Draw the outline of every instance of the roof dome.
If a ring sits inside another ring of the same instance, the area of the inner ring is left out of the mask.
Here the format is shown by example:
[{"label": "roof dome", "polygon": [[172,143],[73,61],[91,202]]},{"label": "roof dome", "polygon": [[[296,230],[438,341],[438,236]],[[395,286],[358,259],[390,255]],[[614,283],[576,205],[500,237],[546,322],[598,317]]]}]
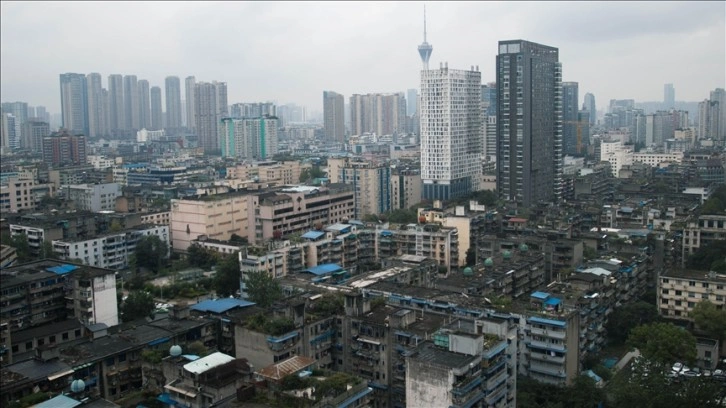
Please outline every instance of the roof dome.
[{"label": "roof dome", "polygon": [[180,356],[182,352],[182,348],[178,345],[174,345],[170,347],[169,353],[172,357],[176,357]]},{"label": "roof dome", "polygon": [[528,247],[525,243],[523,243],[519,246],[519,250],[522,252],[527,252],[529,248]]},{"label": "roof dome", "polygon": [[470,267],[465,267],[463,270],[463,275],[466,276],[472,276],[473,274],[473,269]]},{"label": "roof dome", "polygon": [[492,257],[488,258],[484,261],[484,265],[488,267],[493,266],[494,264]]},{"label": "roof dome", "polygon": [[85,382],[81,379],[77,379],[72,382],[70,387],[72,392],[76,393],[81,392],[85,390]]},{"label": "roof dome", "polygon": [[512,255],[512,254],[509,250],[505,250],[502,255],[504,259],[510,259]]}]

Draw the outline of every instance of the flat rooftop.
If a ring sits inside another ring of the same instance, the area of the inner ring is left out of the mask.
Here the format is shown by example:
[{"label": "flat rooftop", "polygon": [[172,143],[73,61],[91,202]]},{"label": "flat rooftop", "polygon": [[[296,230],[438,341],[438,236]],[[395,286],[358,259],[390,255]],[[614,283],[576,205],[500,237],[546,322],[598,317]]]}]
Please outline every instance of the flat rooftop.
[{"label": "flat rooftop", "polygon": [[455,369],[467,366],[478,357],[449,351],[436,346],[430,341],[425,341],[419,345],[419,346],[409,358],[414,360],[448,368]]}]

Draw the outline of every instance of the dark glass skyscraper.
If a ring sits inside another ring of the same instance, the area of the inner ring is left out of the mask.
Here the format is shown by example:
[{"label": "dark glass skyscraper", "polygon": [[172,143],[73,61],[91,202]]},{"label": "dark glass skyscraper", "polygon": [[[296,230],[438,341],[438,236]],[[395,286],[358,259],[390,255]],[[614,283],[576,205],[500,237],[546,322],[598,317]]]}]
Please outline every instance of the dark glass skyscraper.
[{"label": "dark glass skyscraper", "polygon": [[[579,153],[578,148],[581,143],[581,138],[578,144],[578,126],[580,126],[578,122],[579,103],[578,94],[578,82],[562,82],[563,106],[563,149],[565,155],[574,155]],[[580,138],[583,136],[580,133]]]},{"label": "dark glass skyscraper", "polygon": [[496,60],[497,82],[497,189],[502,199],[514,201],[521,205],[528,206],[542,200],[549,201],[561,198],[563,162],[562,141],[562,77],[557,48],[520,40],[499,41],[499,50]]}]

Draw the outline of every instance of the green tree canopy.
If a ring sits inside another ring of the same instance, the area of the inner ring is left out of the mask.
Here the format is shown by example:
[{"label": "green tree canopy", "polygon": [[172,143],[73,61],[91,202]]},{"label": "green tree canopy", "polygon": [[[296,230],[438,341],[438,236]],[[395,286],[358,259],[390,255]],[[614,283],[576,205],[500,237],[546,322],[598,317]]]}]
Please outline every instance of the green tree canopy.
[{"label": "green tree canopy", "polygon": [[689,314],[694,320],[697,327],[705,331],[715,339],[721,341],[726,339],[726,310],[720,309],[722,310],[717,309],[716,305],[707,300],[703,300],[695,305],[693,309]]},{"label": "green tree canopy", "polygon": [[692,365],[696,358],[696,339],[690,332],[671,323],[662,323],[656,322],[654,323],[638,326],[631,330],[627,342],[629,346],[639,349],[643,357],[649,361],[667,366],[678,361],[682,361]]},{"label": "green tree canopy", "polygon": [[155,305],[154,299],[150,293],[143,291],[134,291],[129,294],[127,298],[123,303],[122,308],[122,320],[125,322],[145,317],[153,317],[154,313]]},{"label": "green tree canopy", "polygon": [[192,243],[187,249],[187,258],[190,265],[198,267],[207,270],[211,268],[218,260],[218,255],[211,250],[203,247],[196,243]]},{"label": "green tree canopy", "polygon": [[265,271],[254,271],[246,274],[245,278],[243,280],[245,284],[246,290],[249,300],[257,304],[262,307],[267,307],[271,305],[276,301],[282,298],[282,291],[278,281],[276,280]]},{"label": "green tree canopy", "polygon": [[20,263],[30,261],[32,257],[26,234],[22,233],[21,234],[17,234],[11,237],[9,232],[4,232],[2,238],[2,243],[10,246],[16,249],[17,262]]},{"label": "green tree canopy", "polygon": [[240,278],[241,274],[239,260],[239,253],[236,252],[225,257],[217,264],[214,285],[215,290],[218,296],[225,297],[234,295],[240,287]]},{"label": "green tree canopy", "polygon": [[726,208],[726,186],[720,186],[711,194],[710,198],[705,201],[701,209],[701,213],[707,215],[723,215]]},{"label": "green tree canopy", "polygon": [[157,273],[165,264],[166,260],[168,257],[168,244],[156,235],[149,235],[143,237],[138,241],[134,252],[137,266],[147,268]]},{"label": "green tree canopy", "polygon": [[706,271],[726,272],[726,265],[724,262],[726,251],[726,240],[714,240],[701,247],[687,259],[687,268]]},{"label": "green tree canopy", "polygon": [[658,320],[659,316],[657,308],[653,305],[645,302],[639,301],[639,302],[627,304],[615,309],[605,326],[609,339],[616,344],[624,344],[631,330],[636,327],[644,324],[648,324]]}]

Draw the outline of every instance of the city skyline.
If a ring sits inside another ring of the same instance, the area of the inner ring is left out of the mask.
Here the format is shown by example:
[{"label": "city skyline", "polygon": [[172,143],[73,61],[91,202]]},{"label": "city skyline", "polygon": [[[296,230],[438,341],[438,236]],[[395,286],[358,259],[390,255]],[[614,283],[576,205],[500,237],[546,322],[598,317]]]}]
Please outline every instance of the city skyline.
[{"label": "city skyline", "polygon": [[[229,84],[229,102],[275,101],[280,103],[297,103],[322,112],[321,91],[331,89],[347,97],[355,93],[396,92],[419,86],[421,60],[416,48],[423,40],[423,3],[286,3],[272,8],[268,3],[220,3],[211,7],[206,3],[143,3],[145,19],[155,24],[138,25],[124,34],[129,20],[138,17],[141,5],[125,3],[36,3],[2,2],[0,100],[23,101],[61,112],[57,76],[67,72],[112,74],[117,72],[149,80],[149,85],[163,87],[166,76],[212,78]],[[640,101],[658,101],[663,99],[663,84],[672,83],[677,90],[676,100],[697,101],[707,98],[709,91],[723,86],[726,55],[724,34],[726,5],[722,2],[668,2],[652,8],[652,3],[450,3],[444,4],[427,2],[427,40],[433,47],[431,69],[443,62],[458,70],[480,65],[483,83],[493,81],[498,40],[519,39],[549,44],[560,49],[564,81],[578,81],[581,95],[593,93],[603,108],[609,99],[631,98]],[[49,32],[58,33],[63,45],[49,47]],[[48,53],[26,53],[41,46]],[[638,61],[637,69],[628,61]],[[111,21],[103,15],[115,15]],[[193,23],[195,30],[185,29]]]}]

